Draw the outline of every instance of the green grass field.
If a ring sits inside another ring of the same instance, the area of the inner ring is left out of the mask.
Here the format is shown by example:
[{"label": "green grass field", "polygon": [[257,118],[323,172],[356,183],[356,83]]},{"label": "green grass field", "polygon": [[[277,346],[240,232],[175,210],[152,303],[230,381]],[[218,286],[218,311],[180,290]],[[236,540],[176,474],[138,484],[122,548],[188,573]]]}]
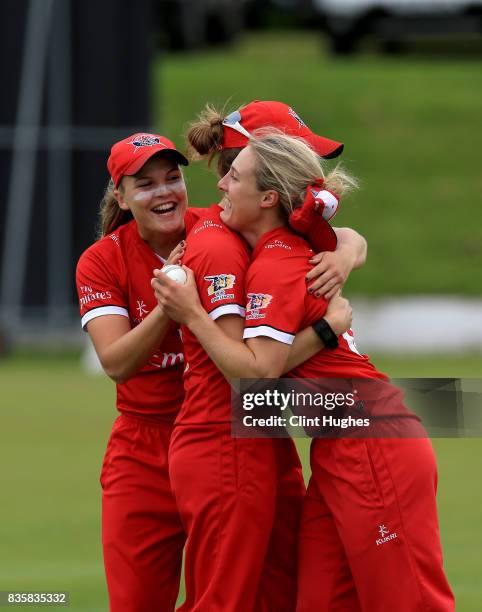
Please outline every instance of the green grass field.
[{"label": "green grass field", "polygon": [[[313,129],[346,141],[345,162],[362,180],[362,190],[344,203],[336,224],[353,226],[369,240],[369,264],[350,279],[347,294],[450,293],[480,295],[479,271],[482,264],[482,221],[480,164],[473,152],[482,151],[480,60],[366,56],[335,60],[324,54],[316,34],[284,32],[247,36],[236,47],[188,55],[168,55],[157,60],[153,66],[155,122],[161,131],[180,143],[183,126],[209,101],[221,105],[231,97],[231,108],[255,98],[289,101]],[[100,490],[98,479],[104,448],[115,413],[113,384],[103,376],[89,376],[80,370],[78,354],[43,355],[23,353],[0,363],[2,498],[0,510],[0,590],[69,590],[72,612],[104,612],[108,610],[100,543]],[[479,484],[482,449],[482,439],[434,440],[440,468],[439,495],[440,518],[448,576],[455,590],[460,612],[481,612],[482,596],[480,553],[482,546],[482,489]],[[393,376],[461,376],[482,378],[481,356],[468,355],[459,357],[374,357],[375,364]],[[187,170],[192,204],[203,205],[218,198],[213,174],[200,163]],[[307,444],[300,440],[300,451],[306,467]]]},{"label": "green grass field", "polygon": [[[0,363],[0,382],[2,411],[1,454],[3,494],[0,515],[1,558],[0,563],[0,590],[68,590],[71,594],[71,610],[77,612],[103,612],[108,610],[104,583],[100,541],[100,490],[98,479],[104,448],[112,422],[116,415],[114,407],[114,385],[103,376],[90,376],[81,371],[76,354],[55,356],[22,354]],[[434,440],[440,468],[439,500],[440,516],[447,572],[457,596],[460,612],[479,612],[482,607],[482,586],[480,580],[480,550],[482,546],[482,490],[478,483],[482,453],[482,439]],[[460,358],[374,358],[377,365],[394,376],[482,376],[481,358],[471,355]],[[299,441],[301,454],[306,465],[307,441]]]},{"label": "green grass field", "polygon": [[[382,56],[366,54],[347,59],[334,59],[323,51],[321,42],[316,32],[282,32],[248,35],[232,48],[223,48],[202,53],[163,56],[154,64],[154,124],[181,146],[183,130],[208,100],[221,106],[230,98],[229,109],[256,99],[277,99],[291,104],[312,129],[344,141],[346,146],[343,158],[347,165],[361,180],[362,189],[344,202],[335,223],[355,227],[369,239],[369,264],[348,282],[351,292],[367,295],[410,293],[456,293],[480,295],[480,286],[475,280],[482,265],[482,224],[480,154],[482,147],[482,126],[479,103],[482,97],[481,59],[413,56]],[[192,204],[203,205],[217,198],[216,181],[203,164],[194,164],[187,172]]]}]

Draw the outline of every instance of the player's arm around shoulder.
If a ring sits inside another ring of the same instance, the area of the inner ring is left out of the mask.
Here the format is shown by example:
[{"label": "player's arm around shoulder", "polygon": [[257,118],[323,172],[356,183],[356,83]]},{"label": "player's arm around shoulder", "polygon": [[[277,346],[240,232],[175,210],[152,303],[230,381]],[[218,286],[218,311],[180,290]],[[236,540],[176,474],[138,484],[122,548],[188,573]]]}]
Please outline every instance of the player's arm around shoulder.
[{"label": "player's arm around shoulder", "polygon": [[[297,367],[312,357],[320,351],[326,349],[324,344],[311,325],[296,334],[295,340],[291,346],[288,358],[283,369],[283,374]],[[351,328],[352,320],[352,309],[349,301],[341,296],[335,296],[329,302],[323,317],[333,331],[336,336],[340,336]]]},{"label": "player's arm around shoulder", "polygon": [[338,242],[336,250],[332,252],[327,251],[315,254],[310,261],[313,267],[306,276],[309,282],[308,289],[317,297],[323,296],[328,299],[336,295],[342,288],[350,274],[355,269],[361,268],[365,264],[367,256],[367,242],[364,237],[351,228],[334,228]]},{"label": "player's arm around shoulder", "polygon": [[[306,286],[304,275],[306,254],[304,250],[296,250],[292,253],[289,251],[281,252],[275,257],[267,256],[252,263],[247,276],[247,286],[252,293],[247,294],[263,309],[253,315],[248,311],[246,317],[247,326],[255,328],[244,335],[258,335],[247,342],[264,339],[259,334],[269,335],[278,340],[278,348],[281,363],[281,353],[288,351],[280,368],[279,363],[273,358],[273,366],[268,377],[284,374],[299,365],[326,347],[311,326],[300,331],[300,324],[305,312]],[[337,336],[345,332],[350,327],[352,318],[351,306],[347,300],[341,297],[334,297],[329,302],[323,297],[324,307],[319,303],[320,317],[324,317]],[[294,342],[290,345],[282,342]]]}]

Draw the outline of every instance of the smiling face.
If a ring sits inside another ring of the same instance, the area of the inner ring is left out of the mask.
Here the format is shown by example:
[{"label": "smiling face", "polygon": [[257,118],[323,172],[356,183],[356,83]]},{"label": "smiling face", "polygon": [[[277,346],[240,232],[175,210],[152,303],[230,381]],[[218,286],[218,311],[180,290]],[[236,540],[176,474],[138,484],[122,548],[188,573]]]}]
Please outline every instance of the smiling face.
[{"label": "smiling face", "polygon": [[137,223],[140,236],[147,242],[156,244],[163,235],[173,237],[184,232],[184,216],[187,206],[187,192],[182,173],[176,162],[169,155],[153,155],[134,176],[123,176],[120,188],[114,192],[120,207],[124,210],[130,210]]},{"label": "smiling face", "polygon": [[249,146],[242,150],[233,162],[229,171],[218,183],[218,187],[224,192],[223,205],[223,211],[220,216],[221,220],[230,228],[244,235],[254,230],[261,218],[273,192],[260,191],[257,185],[255,173],[256,163],[256,155]]}]

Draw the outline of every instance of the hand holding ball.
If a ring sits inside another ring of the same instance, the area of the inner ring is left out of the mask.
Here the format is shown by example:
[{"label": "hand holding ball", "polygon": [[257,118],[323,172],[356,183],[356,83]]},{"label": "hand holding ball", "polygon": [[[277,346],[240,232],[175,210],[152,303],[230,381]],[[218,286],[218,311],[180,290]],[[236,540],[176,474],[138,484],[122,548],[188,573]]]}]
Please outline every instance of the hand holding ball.
[{"label": "hand holding ball", "polygon": [[[192,320],[196,320],[205,313],[202,309],[192,271],[179,265],[168,263],[163,268],[154,270],[154,277],[151,282],[161,313],[168,316],[172,320],[185,325],[189,325]],[[165,278],[169,276],[170,282]],[[172,284],[173,280],[178,286]]]},{"label": "hand holding ball", "polygon": [[169,264],[164,266],[161,270],[166,275],[172,280],[180,284],[185,284],[187,281],[187,275],[183,268],[176,264]]}]

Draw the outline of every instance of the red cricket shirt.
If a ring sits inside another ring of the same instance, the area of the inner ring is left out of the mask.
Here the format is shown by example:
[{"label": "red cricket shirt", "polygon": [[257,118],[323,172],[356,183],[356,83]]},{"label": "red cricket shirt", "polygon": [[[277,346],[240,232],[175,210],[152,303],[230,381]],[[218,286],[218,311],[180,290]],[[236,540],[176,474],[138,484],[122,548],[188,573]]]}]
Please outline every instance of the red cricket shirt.
[{"label": "red cricket shirt", "polygon": [[[89,321],[97,317],[114,314],[128,318],[132,328],[139,324],[157,304],[150,282],[153,269],[161,266],[164,260],[151,250],[139,235],[136,222],[132,220],[90,246],[80,257],[77,267],[76,278],[82,326],[86,331]],[[120,412],[155,417],[173,421],[183,400],[182,374],[184,361],[183,348],[177,324],[171,323],[164,338],[145,366],[126,382],[117,385],[117,407]],[[198,220],[206,213],[204,209],[188,209],[185,216],[186,234]]]},{"label": "red cricket shirt", "polygon": [[[309,326],[325,314],[328,302],[322,298],[316,298],[307,292],[305,276],[311,267],[308,261],[313,255],[313,251],[304,239],[296,235],[286,227],[281,227],[264,234],[256,245],[252,255],[252,261],[246,276],[247,300],[244,339],[260,336],[267,336],[284,343],[291,344],[297,332]],[[339,337],[339,347],[334,350],[323,350],[290,372],[287,376],[302,378],[378,378],[387,379],[385,375],[378,371],[370,362],[367,356],[359,353],[356,347],[352,330]]]},{"label": "red cricket shirt", "polygon": [[[246,271],[249,265],[249,249],[245,241],[223,224],[219,217],[222,210],[219,206],[213,205],[202,219],[197,222],[188,236],[183,263],[193,270],[202,304],[213,320],[227,314],[233,314],[244,317],[245,291],[244,283]],[[222,374],[187,327],[181,326],[186,364],[184,375],[185,399],[176,421],[177,425],[185,425],[230,422],[231,388]]]}]

